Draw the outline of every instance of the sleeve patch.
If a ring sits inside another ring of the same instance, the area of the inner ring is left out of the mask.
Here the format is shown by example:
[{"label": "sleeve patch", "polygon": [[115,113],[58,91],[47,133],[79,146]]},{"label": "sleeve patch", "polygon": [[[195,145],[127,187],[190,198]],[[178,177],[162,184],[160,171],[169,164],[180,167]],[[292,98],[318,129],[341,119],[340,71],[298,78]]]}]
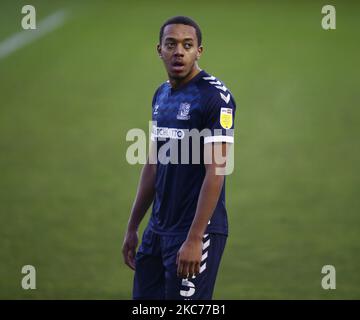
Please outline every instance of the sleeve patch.
[{"label": "sleeve patch", "polygon": [[232,127],[233,121],[232,109],[230,108],[221,108],[220,113],[220,122],[221,126],[225,129],[229,129]]}]

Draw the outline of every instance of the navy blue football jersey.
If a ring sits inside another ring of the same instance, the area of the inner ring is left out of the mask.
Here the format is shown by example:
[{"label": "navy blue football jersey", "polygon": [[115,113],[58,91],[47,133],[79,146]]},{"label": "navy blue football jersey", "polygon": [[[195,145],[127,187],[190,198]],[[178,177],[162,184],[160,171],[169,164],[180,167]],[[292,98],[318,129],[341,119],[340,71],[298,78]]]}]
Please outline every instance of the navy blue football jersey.
[{"label": "navy blue football jersey", "polygon": [[[151,139],[156,142],[156,149],[158,158],[155,187],[156,191],[149,223],[149,227],[156,233],[166,235],[176,235],[188,232],[196,212],[197,202],[205,175],[204,155],[203,151],[205,143],[222,142],[233,143],[234,139],[233,132],[235,111],[236,105],[231,93],[222,82],[201,70],[197,75],[184,85],[177,89],[173,89],[168,81],[162,84],[155,93],[152,105],[152,117],[153,125]],[[208,224],[206,233],[213,233],[228,234],[228,225],[225,201],[225,181],[218,202],[211,219]],[[200,145],[181,145],[186,138],[190,141],[197,140],[191,136],[191,132],[205,132],[204,136],[200,136]]]}]

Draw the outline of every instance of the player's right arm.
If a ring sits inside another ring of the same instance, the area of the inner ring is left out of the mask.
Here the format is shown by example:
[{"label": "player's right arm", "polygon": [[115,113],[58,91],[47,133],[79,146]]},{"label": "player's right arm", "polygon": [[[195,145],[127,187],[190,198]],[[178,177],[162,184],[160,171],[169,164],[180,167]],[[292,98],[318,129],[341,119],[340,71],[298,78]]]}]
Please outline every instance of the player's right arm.
[{"label": "player's right arm", "polygon": [[144,166],[141,173],[140,180],[134,203],[131,212],[126,232],[123,243],[122,252],[125,264],[129,266],[131,269],[135,270],[135,256],[136,250],[138,243],[138,228],[142,220],[153,201],[155,192],[156,164],[150,164],[148,158],[147,162]]}]

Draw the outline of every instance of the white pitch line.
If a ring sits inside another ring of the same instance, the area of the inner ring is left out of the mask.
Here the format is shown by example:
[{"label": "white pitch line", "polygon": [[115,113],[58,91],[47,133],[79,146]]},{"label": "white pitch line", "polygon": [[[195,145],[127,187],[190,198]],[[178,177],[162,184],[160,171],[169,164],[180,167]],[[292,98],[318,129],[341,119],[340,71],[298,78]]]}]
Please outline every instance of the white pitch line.
[{"label": "white pitch line", "polygon": [[37,25],[37,28],[33,30],[24,30],[13,35],[1,42],[0,43],[0,59],[4,58],[11,54],[15,51],[19,49],[52,31],[64,24],[66,18],[66,14],[65,10],[60,10],[40,21]]}]

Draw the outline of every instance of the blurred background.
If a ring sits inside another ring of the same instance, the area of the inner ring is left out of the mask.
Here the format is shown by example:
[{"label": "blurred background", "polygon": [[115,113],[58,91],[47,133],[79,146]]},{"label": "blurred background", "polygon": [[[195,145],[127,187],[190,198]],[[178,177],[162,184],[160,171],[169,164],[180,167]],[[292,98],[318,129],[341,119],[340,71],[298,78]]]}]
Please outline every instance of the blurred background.
[{"label": "blurred background", "polygon": [[[167,79],[164,68],[155,51],[160,26],[169,17],[182,14],[194,18],[202,28],[204,51],[200,64],[203,69],[222,80],[233,93],[238,107],[236,117],[235,171],[227,180],[227,199],[230,233],[218,277],[214,299],[360,299],[360,185],[359,110],[360,3],[355,1],[209,1],[30,1],[2,0],[0,4],[0,47],[4,48],[15,34],[36,32],[21,29],[21,6],[31,3],[36,9],[37,27],[49,32],[0,58],[0,299],[131,299],[133,272],[122,263],[121,247],[130,210],[136,192],[141,166],[127,164],[125,154],[130,143],[125,140],[127,131],[135,127],[147,130],[151,112],[151,98],[158,85]],[[327,3],[336,7],[336,30],[323,30],[321,9]],[[324,290],[321,286],[323,265],[333,265],[336,269],[336,290]],[[21,268],[29,264],[36,267],[36,290],[23,290]],[[49,18],[57,14],[56,26],[49,31]]]}]

